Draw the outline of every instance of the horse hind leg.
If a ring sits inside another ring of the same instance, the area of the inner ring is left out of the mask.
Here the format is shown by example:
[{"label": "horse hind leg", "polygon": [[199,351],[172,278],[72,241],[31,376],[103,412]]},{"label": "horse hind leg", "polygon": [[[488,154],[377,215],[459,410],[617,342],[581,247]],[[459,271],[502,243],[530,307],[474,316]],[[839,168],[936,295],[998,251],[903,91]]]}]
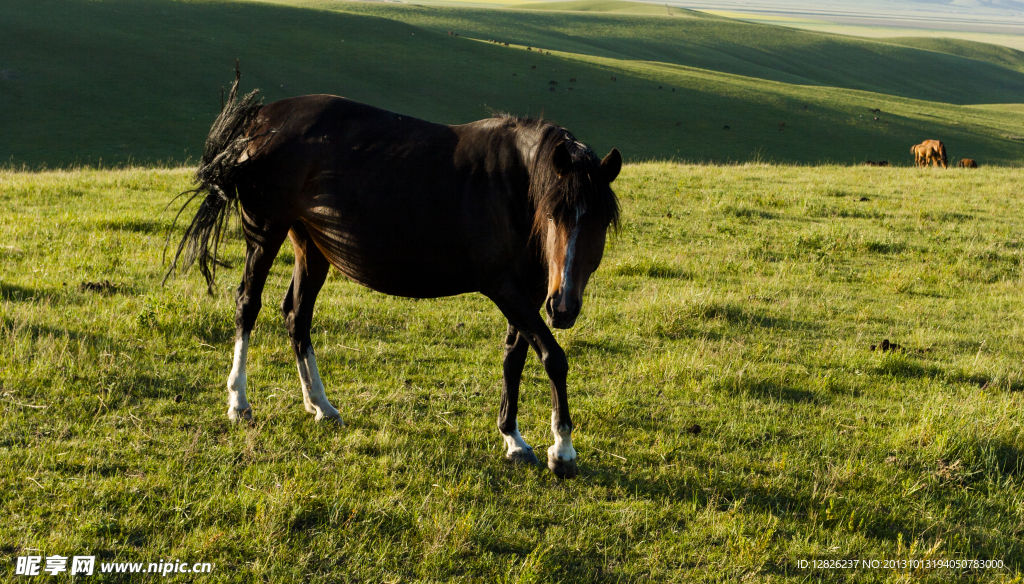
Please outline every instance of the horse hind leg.
[{"label": "horse hind leg", "polygon": [[252,410],[246,396],[247,378],[246,374],[247,356],[250,334],[261,308],[261,297],[266,280],[284,237],[283,231],[279,236],[263,237],[261,241],[247,241],[245,264],[243,278],[236,292],[236,311],[235,318],[236,328],[233,365],[227,381],[228,399],[228,418],[232,421],[252,418]]},{"label": "horse hind leg", "polygon": [[340,414],[327,398],[322,380],[319,373],[310,335],[315,300],[324,283],[331,265],[302,226],[296,224],[289,233],[295,252],[295,265],[290,286],[282,306],[286,325],[296,357],[298,371],[302,388],[304,406],[307,412],[315,414],[317,421],[329,419],[343,425]]},{"label": "horse hind leg", "polygon": [[[294,310],[295,284],[294,275],[282,302],[281,309],[287,326],[288,319]],[[309,399],[308,393],[303,386],[303,402],[305,410],[309,413],[314,414],[318,413]]]}]

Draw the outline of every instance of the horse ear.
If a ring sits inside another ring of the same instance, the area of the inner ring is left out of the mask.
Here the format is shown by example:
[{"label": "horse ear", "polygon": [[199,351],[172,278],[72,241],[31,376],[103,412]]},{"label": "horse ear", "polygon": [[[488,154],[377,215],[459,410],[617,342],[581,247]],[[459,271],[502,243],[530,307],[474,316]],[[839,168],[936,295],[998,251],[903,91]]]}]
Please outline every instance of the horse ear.
[{"label": "horse ear", "polygon": [[552,162],[554,165],[559,178],[572,170],[572,157],[565,143],[563,142],[556,146],[552,155]]},{"label": "horse ear", "polygon": [[601,171],[603,176],[608,183],[613,182],[620,172],[622,164],[622,158],[620,152],[614,147],[601,162]]}]

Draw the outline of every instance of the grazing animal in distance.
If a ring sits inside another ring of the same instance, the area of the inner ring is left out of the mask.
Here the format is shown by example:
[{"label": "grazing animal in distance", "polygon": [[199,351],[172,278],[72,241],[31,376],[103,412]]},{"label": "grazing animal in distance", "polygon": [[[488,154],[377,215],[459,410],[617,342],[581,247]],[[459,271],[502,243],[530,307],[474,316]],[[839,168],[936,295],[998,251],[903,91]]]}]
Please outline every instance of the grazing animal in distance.
[{"label": "grazing animal in distance", "polygon": [[875,161],[869,160],[864,163],[866,166],[885,167],[889,166],[889,162],[884,160],[882,161]]},{"label": "grazing animal in distance", "polygon": [[246,368],[250,335],[261,308],[264,285],[283,242],[290,239],[296,259],[292,279],[281,307],[298,367],[305,409],[317,419],[342,420],[326,396],[310,336],[315,301],[332,266],[351,280],[385,294],[417,298],[432,298],[479,292],[494,302],[508,321],[498,425],[509,460],[538,464],[536,455],[517,429],[518,396],[523,369],[530,347],[538,354],[551,384],[553,445],[548,449],[548,467],[561,478],[578,474],[567,393],[568,360],[548,327],[569,328],[578,320],[588,280],[601,263],[607,231],[618,225],[619,205],[611,186],[621,170],[622,155],[614,148],[602,159],[566,129],[546,121],[500,116],[461,125],[435,124],[331,95],[307,95],[262,105],[256,90],[238,100],[239,72],[229,98],[211,130],[196,175],[196,187],[180,196],[202,201],[177,248],[168,276],[197,262],[212,294],[220,237],[233,209],[238,211],[246,246],[244,269],[236,294],[234,361],[227,381],[230,420],[251,419],[252,411],[246,396]]},{"label": "grazing animal in distance", "polygon": [[958,166],[962,168],[978,168],[978,164],[973,159],[966,158],[959,160]]},{"label": "grazing animal in distance", "polygon": [[935,166],[939,166],[940,161],[943,168],[948,168],[948,161],[946,149],[943,143],[937,140],[927,140],[921,144],[929,148],[930,148],[929,157]]},{"label": "grazing animal in distance", "polygon": [[926,140],[920,144],[911,147],[911,151],[915,156],[915,166],[928,166],[930,162],[937,167],[941,165],[944,168],[948,168],[948,162],[946,150],[944,144],[938,140]]},{"label": "grazing animal in distance", "polygon": [[910,151],[914,156],[915,160],[914,166],[916,167],[922,166],[922,162],[924,159],[925,148],[919,144],[911,146]]}]

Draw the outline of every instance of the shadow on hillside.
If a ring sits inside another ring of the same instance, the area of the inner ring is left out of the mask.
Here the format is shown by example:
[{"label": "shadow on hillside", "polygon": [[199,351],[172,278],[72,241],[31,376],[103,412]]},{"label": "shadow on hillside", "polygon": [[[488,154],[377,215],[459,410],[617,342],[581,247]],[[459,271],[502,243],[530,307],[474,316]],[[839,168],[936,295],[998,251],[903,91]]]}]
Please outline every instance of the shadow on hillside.
[{"label": "shadow on hillside", "polygon": [[[977,59],[859,39],[824,38],[817,34],[727,21],[643,20],[644,35],[632,36],[639,21],[623,24],[623,15],[558,16],[501,10],[459,12],[461,37],[447,36],[444,7],[425,13],[411,6],[354,3],[338,11],[265,4],[120,0],[64,3],[58,19],[45,4],[22,1],[23,14],[10,22],[13,37],[26,39],[23,49],[37,60],[55,64],[50,74],[64,80],[57,91],[41,76],[27,74],[5,81],[21,88],[8,108],[11,122],[0,143],[5,151],[31,153],[11,159],[15,163],[60,165],[160,161],[170,163],[196,156],[216,112],[217,87],[230,80],[230,39],[240,30],[262,42],[247,44],[241,54],[245,88],[262,87],[267,102],[303,94],[335,93],[382,108],[440,122],[463,123],[486,114],[481,104],[524,115],[545,113],[601,151],[620,146],[629,160],[670,159],[731,163],[752,160],[810,163],[872,158],[910,164],[909,143],[922,135],[939,136],[957,152],[968,152],[991,165],[1018,161],[1018,148],[998,132],[982,133],[953,119],[961,113],[946,106],[910,106],[888,94],[942,103],[1018,103],[1024,80],[1018,72]],[[475,41],[497,36],[521,45],[543,46],[583,56],[545,55],[545,70],[534,71],[534,52]],[[156,48],[179,66],[158,67],[136,56]],[[979,108],[967,117],[1000,127],[1001,116]],[[543,32],[552,22],[573,19],[573,35]],[[76,139],[53,141],[50,133],[33,130],[54,123]],[[74,115],[52,116],[53,103],[82,103]],[[111,227],[152,234],[155,227],[142,221]],[[605,65],[586,56],[614,59],[622,65],[614,79]],[[75,51],[79,38],[90,38],[89,51]],[[379,68],[378,55],[390,55],[387,71]],[[134,137],[130,144],[110,139],[111,135]],[[838,87],[878,93],[871,98]],[[34,33],[41,25],[49,32],[45,40]],[[630,116],[603,115],[626,108]],[[681,41],[683,30],[700,36]],[[537,27],[523,27],[524,20],[536,21]],[[97,86],[95,79],[118,80]],[[315,63],[302,56],[320,54]],[[130,38],[115,33],[132,29]]]},{"label": "shadow on hillside", "polygon": [[11,284],[0,282],[0,299],[8,301],[32,301],[44,296],[51,296],[53,292],[48,290]]}]

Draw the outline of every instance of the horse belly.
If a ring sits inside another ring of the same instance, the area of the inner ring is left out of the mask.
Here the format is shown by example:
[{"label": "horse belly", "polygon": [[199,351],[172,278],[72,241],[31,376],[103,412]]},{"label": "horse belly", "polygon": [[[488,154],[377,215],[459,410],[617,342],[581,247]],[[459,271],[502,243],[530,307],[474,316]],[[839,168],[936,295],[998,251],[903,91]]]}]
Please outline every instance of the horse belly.
[{"label": "horse belly", "polygon": [[450,296],[479,290],[465,245],[450,226],[447,230],[426,229],[404,222],[381,221],[355,213],[345,218],[345,209],[319,208],[303,217],[303,223],[331,264],[351,280],[376,291],[391,295],[418,298]]}]

